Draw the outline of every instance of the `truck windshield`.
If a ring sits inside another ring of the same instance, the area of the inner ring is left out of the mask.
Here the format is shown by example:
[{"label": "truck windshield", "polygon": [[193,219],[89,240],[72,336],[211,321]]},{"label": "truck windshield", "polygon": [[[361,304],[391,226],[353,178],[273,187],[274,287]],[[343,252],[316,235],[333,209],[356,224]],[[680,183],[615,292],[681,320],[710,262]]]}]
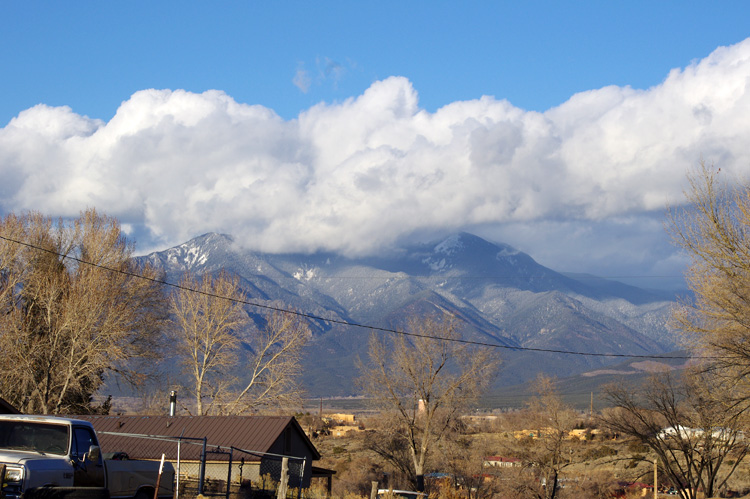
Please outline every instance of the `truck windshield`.
[{"label": "truck windshield", "polygon": [[66,455],[69,441],[68,426],[44,423],[19,421],[0,421],[0,448],[62,455]]}]

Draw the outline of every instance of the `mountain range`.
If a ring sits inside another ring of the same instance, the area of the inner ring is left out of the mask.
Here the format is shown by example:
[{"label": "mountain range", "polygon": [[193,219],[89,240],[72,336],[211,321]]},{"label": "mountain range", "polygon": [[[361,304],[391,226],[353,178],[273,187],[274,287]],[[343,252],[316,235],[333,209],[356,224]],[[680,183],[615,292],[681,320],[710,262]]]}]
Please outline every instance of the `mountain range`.
[{"label": "mountain range", "polygon": [[[540,372],[559,377],[568,377],[601,369],[623,359],[593,354],[638,355],[663,355],[677,348],[666,324],[675,296],[667,292],[642,289],[611,280],[585,275],[562,274],[537,263],[532,257],[505,244],[497,244],[468,233],[460,233],[429,244],[417,244],[377,256],[353,259],[330,253],[304,254],[268,254],[242,249],[228,235],[209,233],[169,249],[138,258],[164,270],[168,282],[177,282],[186,271],[199,275],[226,270],[238,276],[249,302],[294,309],[321,319],[309,321],[313,336],[305,349],[303,381],[310,397],[355,396],[356,358],[366,358],[369,334],[390,334],[328,321],[332,320],[389,329],[403,329],[409,317],[448,311],[463,320],[465,339],[496,345],[501,349],[502,369],[494,385],[494,392],[529,381]],[[248,305],[247,312],[260,324],[260,309]],[[570,355],[559,351],[582,352]]]}]

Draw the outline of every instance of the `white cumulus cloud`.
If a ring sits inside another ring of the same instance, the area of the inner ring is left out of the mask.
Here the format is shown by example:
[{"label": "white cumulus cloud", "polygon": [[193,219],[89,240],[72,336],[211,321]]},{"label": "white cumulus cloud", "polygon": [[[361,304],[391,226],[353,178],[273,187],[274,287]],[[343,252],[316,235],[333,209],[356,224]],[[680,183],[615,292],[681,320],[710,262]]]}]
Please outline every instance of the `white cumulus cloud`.
[{"label": "white cumulus cloud", "polygon": [[[140,233],[139,245],[166,246],[208,231],[230,232],[247,247],[268,251],[337,251],[352,255],[374,252],[415,234],[443,232],[473,227],[508,236],[507,227],[564,227],[566,223],[604,227],[609,221],[653,216],[669,202],[681,201],[685,172],[702,157],[741,176],[750,170],[750,119],[750,40],[723,48],[685,68],[672,70],[661,84],[648,89],[607,87],[577,94],[559,106],[542,113],[525,111],[493,96],[451,103],[431,113],[419,108],[418,93],[407,78],[393,77],[373,83],[362,95],[337,103],[322,103],[302,112],[295,120],[284,120],[269,108],[239,103],[222,91],[143,90],[132,95],[109,122],[88,119],[65,107],[36,106],[19,113],[0,133],[0,211],[38,210],[51,215],[72,216],[90,205],[121,219],[132,233]],[[294,82],[304,90],[310,82],[299,72]],[[650,222],[642,230],[655,230]]]}]

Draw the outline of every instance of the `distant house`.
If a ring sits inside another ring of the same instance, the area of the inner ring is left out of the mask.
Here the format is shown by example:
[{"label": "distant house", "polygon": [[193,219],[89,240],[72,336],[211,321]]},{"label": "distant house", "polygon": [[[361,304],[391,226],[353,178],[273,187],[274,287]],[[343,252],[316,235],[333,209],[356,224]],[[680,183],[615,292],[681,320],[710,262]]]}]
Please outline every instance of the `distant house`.
[{"label": "distant house", "polygon": [[334,413],[332,414],[327,414],[322,418],[325,420],[346,423],[354,424],[357,417],[353,414],[343,413]]},{"label": "distant house", "polygon": [[711,428],[710,431],[700,428],[692,428],[680,425],[675,425],[663,429],[657,434],[657,438],[664,440],[672,439],[685,440],[699,440],[710,434],[711,439],[722,441],[743,441],[745,437],[743,432],[736,429],[719,427]]},{"label": "distant house", "polygon": [[523,465],[521,459],[517,458],[511,458],[496,456],[488,456],[484,458],[483,466],[488,467],[499,467],[503,468],[508,467],[515,467]]},{"label": "distant house", "polygon": [[[115,452],[127,454],[128,458],[158,460],[164,452],[167,459],[177,466],[176,460],[179,453],[181,475],[197,476],[198,466],[202,449],[202,442],[188,439],[206,439],[207,449],[205,476],[212,479],[226,480],[230,458],[228,453],[233,446],[231,474],[233,482],[240,479],[262,480],[268,477],[279,480],[282,456],[294,457],[289,461],[290,475],[289,486],[309,487],[311,477],[328,477],[329,488],[332,472],[315,467],[312,463],[321,457],[294,417],[262,416],[74,416],[91,422],[99,435],[102,450],[107,453]],[[173,438],[167,442],[158,436]],[[174,440],[182,436],[179,446]]]},{"label": "distant house", "polygon": [[19,411],[13,406],[5,400],[2,398],[0,398],[0,414],[20,414],[20,411]]}]

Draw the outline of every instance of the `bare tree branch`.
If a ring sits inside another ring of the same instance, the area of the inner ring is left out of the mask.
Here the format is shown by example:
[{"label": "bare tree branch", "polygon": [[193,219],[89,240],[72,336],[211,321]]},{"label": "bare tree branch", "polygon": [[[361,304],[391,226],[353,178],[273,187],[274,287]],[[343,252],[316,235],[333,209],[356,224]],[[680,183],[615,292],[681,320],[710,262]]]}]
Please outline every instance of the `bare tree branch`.
[{"label": "bare tree branch", "polygon": [[[638,391],[619,386],[611,386],[608,390],[608,396],[615,408],[602,415],[602,421],[613,431],[634,437],[650,449],[658,459],[660,470],[679,491],[684,499],[694,499],[697,490],[703,490],[707,497],[712,497],[724,486],[748,451],[741,428],[744,424],[744,409],[728,402],[719,379],[704,372],[684,374],[679,382],[667,374],[652,378]],[[734,461],[729,465],[729,458]]]},{"label": "bare tree branch", "polygon": [[[744,380],[750,369],[750,183],[723,184],[720,170],[701,164],[700,168],[688,176],[689,189],[684,193],[689,204],[685,209],[669,209],[668,227],[676,245],[684,249],[691,260],[687,280],[696,300],[685,300],[674,310],[672,324],[690,345],[716,357],[711,367],[728,378]],[[744,390],[740,393],[746,393],[750,387],[743,380]]]},{"label": "bare tree branch", "polygon": [[[368,364],[360,363],[360,383],[367,395],[393,418],[394,442],[407,448],[410,461],[408,468],[418,489],[423,490],[423,477],[427,460],[435,444],[441,440],[462,410],[475,400],[497,373],[498,360],[490,349],[478,350],[450,340],[460,337],[455,319],[445,315],[442,319],[411,319],[408,329],[420,335],[408,338],[402,335],[394,338],[392,344],[386,344],[373,335],[370,339]],[[401,453],[387,447],[381,455],[392,460]]]},{"label": "bare tree branch", "polygon": [[131,259],[133,246],[122,236],[118,222],[91,209],[72,222],[56,221],[35,212],[19,216],[11,214],[0,222],[0,233],[6,238],[27,243],[32,246],[24,246],[4,239],[0,245],[0,362],[0,394],[24,412],[34,413],[87,412],[93,410],[91,396],[102,385],[104,373],[108,371],[127,372],[127,364],[136,358],[156,355],[157,335],[166,318],[163,291],[157,283],[120,273],[103,271],[91,265],[79,264],[78,260],[157,278],[156,272],[150,268],[136,269]]},{"label": "bare tree branch", "polygon": [[[301,397],[297,380],[301,372],[300,361],[303,347],[311,332],[300,316],[276,311],[270,315],[263,331],[249,327],[249,320],[241,305],[244,298],[237,279],[223,273],[215,277],[205,274],[199,281],[187,274],[181,282],[179,290],[172,295],[172,308],[177,351],[193,381],[189,389],[195,400],[196,413],[201,414],[238,414],[297,404]],[[191,289],[198,289],[202,293],[193,293]]]}]

